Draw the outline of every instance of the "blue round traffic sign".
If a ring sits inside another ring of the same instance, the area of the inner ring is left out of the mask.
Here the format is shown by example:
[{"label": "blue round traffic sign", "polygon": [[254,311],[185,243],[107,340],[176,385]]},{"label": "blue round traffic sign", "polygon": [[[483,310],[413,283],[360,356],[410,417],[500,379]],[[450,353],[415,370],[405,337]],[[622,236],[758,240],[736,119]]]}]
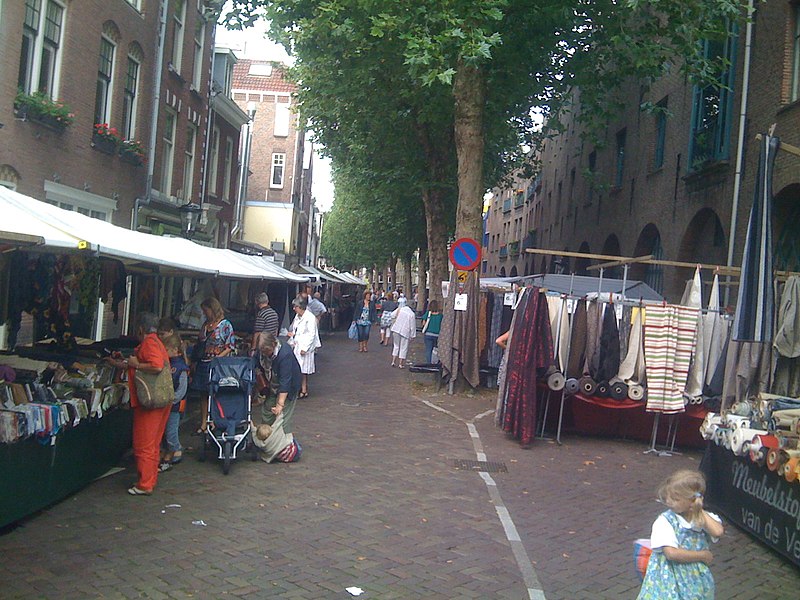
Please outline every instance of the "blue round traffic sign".
[{"label": "blue round traffic sign", "polygon": [[474,239],[468,238],[461,238],[452,243],[449,253],[449,257],[451,262],[456,269],[468,271],[476,269],[480,263],[481,259],[481,247]]}]

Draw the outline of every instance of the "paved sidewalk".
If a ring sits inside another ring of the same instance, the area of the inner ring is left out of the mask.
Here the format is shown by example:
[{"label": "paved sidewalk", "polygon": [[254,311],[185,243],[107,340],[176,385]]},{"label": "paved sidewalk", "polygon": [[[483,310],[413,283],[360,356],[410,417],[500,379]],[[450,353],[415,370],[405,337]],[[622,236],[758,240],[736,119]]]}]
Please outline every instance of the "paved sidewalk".
[{"label": "paved sidewalk", "polygon": [[[305,452],[300,463],[275,466],[240,458],[225,477],[217,461],[198,463],[191,451],[180,465],[162,476],[152,497],[130,497],[124,492],[135,476],[130,461],[123,472],[101,480],[0,537],[2,598],[351,598],[344,588],[356,585],[367,592],[359,598],[527,598],[538,593],[550,600],[635,598],[638,586],[632,567],[632,539],[646,536],[660,506],[653,501],[656,485],[675,468],[698,465],[697,452],[668,458],[643,455],[643,444],[569,436],[562,446],[541,440],[525,451],[494,427],[491,415],[476,418],[494,407],[494,394],[488,391],[452,396],[412,382],[409,372],[389,367],[390,349],[379,347],[374,335],[368,354],[359,354],[343,333],[327,337],[310,384],[311,397],[297,406],[294,427]],[[730,525],[715,552],[714,572],[718,585],[718,598],[796,598],[800,572]],[[453,460],[476,460],[476,448],[508,470],[487,476],[454,466]],[[183,442],[198,445],[186,424]],[[499,498],[508,512],[495,510]],[[421,353],[421,340],[415,341],[414,352]],[[508,542],[516,529],[520,542]]]}]

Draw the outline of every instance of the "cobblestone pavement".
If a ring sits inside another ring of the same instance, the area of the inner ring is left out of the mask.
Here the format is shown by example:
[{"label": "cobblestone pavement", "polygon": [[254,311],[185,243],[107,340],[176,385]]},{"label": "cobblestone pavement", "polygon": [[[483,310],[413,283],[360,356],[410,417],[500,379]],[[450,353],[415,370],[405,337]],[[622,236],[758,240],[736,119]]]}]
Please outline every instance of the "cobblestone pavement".
[{"label": "cobblestone pavement", "polygon": [[[305,451],[300,463],[274,466],[240,457],[225,477],[217,461],[197,462],[191,450],[182,463],[162,476],[153,497],[130,497],[124,492],[135,476],[131,461],[124,462],[125,471],[105,478],[0,536],[2,598],[228,598],[349,599],[348,586],[361,587],[366,599],[418,598],[601,599],[635,598],[638,587],[632,564],[632,540],[646,535],[661,506],[654,502],[655,487],[676,468],[698,465],[697,452],[669,457],[644,456],[641,443],[569,436],[561,446],[542,439],[525,451],[493,426],[494,395],[489,390],[451,396],[414,382],[409,372],[389,367],[389,350],[372,341],[368,354],[359,354],[342,333],[325,339],[310,386],[311,396],[297,407],[294,426]],[[720,599],[783,599],[799,597],[800,571],[731,525],[715,551],[714,571]],[[476,449],[508,471],[479,474],[453,465],[455,460],[477,460]],[[193,423],[184,424],[184,442],[196,446],[199,438],[187,436]],[[421,341],[416,339],[413,352],[421,353]]]}]

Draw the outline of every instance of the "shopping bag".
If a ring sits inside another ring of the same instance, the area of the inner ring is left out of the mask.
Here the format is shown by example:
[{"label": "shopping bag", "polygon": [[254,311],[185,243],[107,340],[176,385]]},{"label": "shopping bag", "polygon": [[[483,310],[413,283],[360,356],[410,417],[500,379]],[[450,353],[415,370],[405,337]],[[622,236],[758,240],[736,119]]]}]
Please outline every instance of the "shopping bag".
[{"label": "shopping bag", "polygon": [[638,539],[634,541],[634,566],[640,581],[643,581],[647,568],[650,556],[652,552],[649,539]]},{"label": "shopping bag", "polygon": [[348,335],[349,339],[353,340],[357,340],[358,339],[358,335],[357,326],[355,322],[352,322],[348,330]]},{"label": "shopping bag", "polygon": [[160,372],[156,373],[146,372],[137,368],[135,378],[135,385],[139,404],[142,408],[149,409],[154,409],[163,408],[172,404],[175,399],[174,388],[173,388],[171,372],[170,368],[163,368]]}]

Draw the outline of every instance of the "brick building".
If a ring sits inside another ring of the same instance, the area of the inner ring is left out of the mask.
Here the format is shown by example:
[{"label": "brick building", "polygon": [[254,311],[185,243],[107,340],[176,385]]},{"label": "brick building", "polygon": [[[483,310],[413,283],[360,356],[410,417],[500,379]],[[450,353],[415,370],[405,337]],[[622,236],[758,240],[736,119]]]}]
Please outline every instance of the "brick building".
[{"label": "brick building", "polygon": [[276,261],[288,267],[305,262],[308,256],[310,224],[314,222],[311,193],[312,165],[311,156],[305,156],[305,129],[292,109],[292,95],[297,86],[285,77],[285,67],[273,62],[242,59],[234,67],[233,97],[240,107],[254,113],[248,180],[246,188],[242,237],[247,242],[270,248],[275,251]]},{"label": "brick building", "polygon": [[[538,181],[523,182],[514,190],[494,190],[497,196],[486,220],[487,275],[511,274],[511,245],[530,243],[542,248],[628,256],[652,255],[672,260],[715,264],[740,263],[759,158],[755,137],[776,123],[775,133],[786,143],[800,146],[800,7],[790,1],[756,3],[749,56],[746,24],[734,30],[726,43],[704,45],[705,53],[726,56],[731,66],[721,77],[722,86],[694,87],[676,70],[646,88],[631,84],[622,91],[628,101],[618,120],[608,123],[603,143],[594,145],[581,141],[579,125],[570,121],[563,133],[547,141],[541,152],[541,171]],[[800,180],[797,156],[779,151],[773,183],[775,198],[774,232],[777,265],[797,269],[800,265],[797,224],[800,220]],[[691,270],[656,266],[632,265],[629,277],[644,280],[673,300],[678,300]],[[521,254],[514,265],[519,274],[558,270],[584,272],[589,262]],[[644,101],[661,109],[650,113],[639,109]],[[522,225],[514,227],[517,211],[522,214]],[[510,211],[502,208],[512,195]],[[523,190],[522,206],[518,206],[519,189]]]}]

